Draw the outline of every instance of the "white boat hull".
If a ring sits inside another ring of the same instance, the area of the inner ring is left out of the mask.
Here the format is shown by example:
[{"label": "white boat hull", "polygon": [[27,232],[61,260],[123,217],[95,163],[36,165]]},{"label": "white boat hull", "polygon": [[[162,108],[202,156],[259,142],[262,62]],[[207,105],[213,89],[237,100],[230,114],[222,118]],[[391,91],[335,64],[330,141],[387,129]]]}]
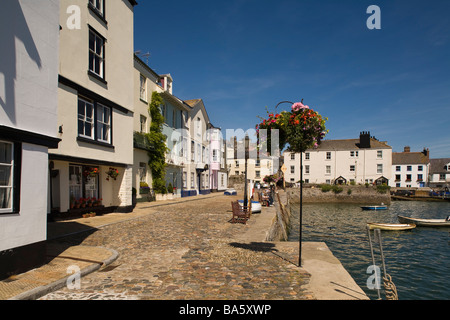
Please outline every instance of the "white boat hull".
[{"label": "white boat hull", "polygon": [[398,216],[398,219],[400,223],[412,223],[416,225],[416,226],[427,227],[450,227],[450,221],[449,221],[445,219],[423,219],[407,217],[402,216]]}]

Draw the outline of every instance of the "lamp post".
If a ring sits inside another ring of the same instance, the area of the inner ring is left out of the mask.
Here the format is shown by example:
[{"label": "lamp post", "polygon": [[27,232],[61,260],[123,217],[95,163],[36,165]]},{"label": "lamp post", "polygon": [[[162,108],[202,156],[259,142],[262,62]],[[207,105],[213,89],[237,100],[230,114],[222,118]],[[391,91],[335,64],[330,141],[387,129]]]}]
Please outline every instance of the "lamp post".
[{"label": "lamp post", "polygon": [[[299,255],[298,266],[301,267],[302,247],[302,211],[303,183],[303,173],[302,156],[303,152],[300,152],[300,191],[299,220]],[[280,102],[276,105],[275,110],[280,104],[287,103],[292,105],[295,103],[288,101],[281,101],[283,102]]]},{"label": "lamp post", "polygon": [[249,138],[247,134],[245,137],[245,156],[244,154],[245,162],[245,180],[244,199],[244,207],[247,207],[248,205],[248,191],[247,172],[247,161],[249,157]]}]

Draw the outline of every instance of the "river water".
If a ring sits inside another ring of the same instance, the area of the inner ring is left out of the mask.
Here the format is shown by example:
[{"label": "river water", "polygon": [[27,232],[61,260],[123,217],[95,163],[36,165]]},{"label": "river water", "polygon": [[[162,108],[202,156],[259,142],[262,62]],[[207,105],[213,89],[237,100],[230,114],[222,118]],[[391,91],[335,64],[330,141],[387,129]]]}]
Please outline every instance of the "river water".
[{"label": "river water", "polygon": [[[359,205],[353,204],[303,204],[302,241],[325,242],[332,252],[340,261],[357,283],[371,299],[378,299],[377,290],[369,290],[367,283],[374,271],[368,273],[368,267],[373,264],[366,226],[367,222],[398,223],[397,215],[409,216],[419,218],[444,218],[450,215],[450,202],[393,201],[387,210],[373,211],[363,211]],[[382,245],[387,273],[391,275],[393,282],[397,288],[399,300],[450,300],[450,228],[436,228],[418,227],[409,231],[381,231]],[[292,223],[289,241],[298,241],[298,223],[299,209],[298,205],[292,205]],[[375,264],[383,270],[378,242],[374,243]],[[382,289],[381,298],[386,299]]]}]

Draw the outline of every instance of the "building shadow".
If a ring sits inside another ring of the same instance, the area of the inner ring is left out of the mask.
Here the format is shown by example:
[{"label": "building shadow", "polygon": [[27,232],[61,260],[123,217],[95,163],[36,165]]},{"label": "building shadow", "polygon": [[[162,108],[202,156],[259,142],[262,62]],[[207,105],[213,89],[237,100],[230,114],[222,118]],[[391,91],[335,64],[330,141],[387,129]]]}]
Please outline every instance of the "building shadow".
[{"label": "building shadow", "polygon": [[247,243],[231,242],[233,243],[229,243],[229,245],[236,248],[240,248],[256,252],[278,252],[278,248],[277,250],[275,244],[263,242],[255,242]]},{"label": "building shadow", "polygon": [[51,262],[52,260],[60,255],[69,248],[75,246],[81,245],[87,238],[99,230],[97,228],[88,226],[84,224],[79,223],[70,221],[71,222],[52,222],[47,224],[47,263]]},{"label": "building shadow", "polygon": [[[19,1],[2,1],[2,7],[0,11],[0,43],[2,43],[2,49],[0,61],[0,71],[3,75],[4,85],[0,90],[4,89],[4,94],[0,96],[0,104],[9,120],[11,124],[16,125],[17,121],[16,113],[15,84],[18,74],[18,54],[16,44],[16,39],[22,42],[30,59],[35,62],[40,70],[42,67],[42,61],[31,33],[26,19]],[[0,87],[2,83],[0,77]]]}]

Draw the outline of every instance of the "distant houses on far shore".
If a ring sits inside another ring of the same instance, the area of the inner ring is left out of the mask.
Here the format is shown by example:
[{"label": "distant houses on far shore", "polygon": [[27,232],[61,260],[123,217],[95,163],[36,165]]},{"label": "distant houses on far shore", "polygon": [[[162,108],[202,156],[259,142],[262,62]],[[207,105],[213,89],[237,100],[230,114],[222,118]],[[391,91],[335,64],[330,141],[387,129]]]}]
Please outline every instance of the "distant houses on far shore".
[{"label": "distant houses on far shore", "polygon": [[[310,149],[303,153],[303,183],[320,184],[386,184],[392,187],[403,188],[420,188],[424,187],[443,188],[450,187],[450,158],[436,159],[430,159],[430,151],[426,148],[419,152],[412,152],[409,146],[404,147],[403,152],[392,152],[392,148],[385,141],[381,141],[370,135],[370,132],[361,132],[359,139],[325,140],[315,149]],[[285,182],[290,183],[296,183],[300,181],[300,155],[286,151],[283,155],[282,161],[285,167]]]}]

